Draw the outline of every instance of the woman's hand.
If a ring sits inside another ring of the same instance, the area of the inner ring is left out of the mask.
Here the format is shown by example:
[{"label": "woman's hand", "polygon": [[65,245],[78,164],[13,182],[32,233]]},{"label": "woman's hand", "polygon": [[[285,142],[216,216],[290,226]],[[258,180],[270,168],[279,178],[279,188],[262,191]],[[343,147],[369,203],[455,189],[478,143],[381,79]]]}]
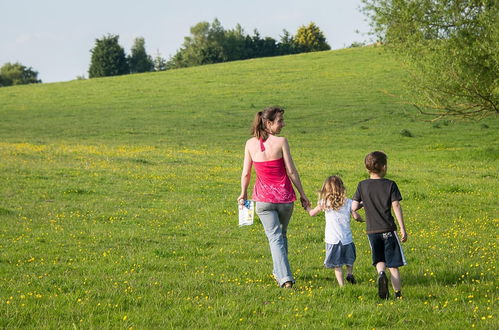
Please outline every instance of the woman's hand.
[{"label": "woman's hand", "polygon": [[301,195],[303,196],[300,196],[300,200],[302,207],[306,209],[308,206],[309,208],[311,204],[307,197],[305,195]]},{"label": "woman's hand", "polygon": [[244,202],[247,198],[247,193],[241,193],[237,199],[238,204],[244,204]]}]

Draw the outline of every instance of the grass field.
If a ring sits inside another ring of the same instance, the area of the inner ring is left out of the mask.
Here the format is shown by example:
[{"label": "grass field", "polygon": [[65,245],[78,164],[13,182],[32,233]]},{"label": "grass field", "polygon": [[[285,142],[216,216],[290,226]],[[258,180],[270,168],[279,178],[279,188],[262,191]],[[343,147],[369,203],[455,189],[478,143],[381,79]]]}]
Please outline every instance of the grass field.
[{"label": "grass field", "polygon": [[[0,328],[102,329],[193,328],[425,328],[432,329],[499,328],[497,311],[498,289],[497,271],[499,134],[497,116],[480,122],[424,122],[411,107],[397,99],[403,77],[400,67],[379,48],[360,48],[244,61],[163,72],[61,83],[0,88]],[[297,204],[289,230],[290,260],[297,282],[294,290],[278,289],[271,277],[272,262],[261,223],[239,229],[236,215],[243,148],[254,113],[267,105],[285,106],[286,126],[281,133],[289,139],[293,156],[307,193],[314,203],[322,181],[330,174],[342,175],[351,196],[358,181],[366,177],[362,159],[368,151],[383,150],[389,155],[389,178],[396,180],[404,198],[402,205],[409,237],[404,249],[409,264],[401,269],[404,299],[383,301],[376,298],[375,277],[363,224],[352,223],[358,253],[355,272],[360,284],[338,288],[332,271],[322,268],[324,217],[310,218]]]}]

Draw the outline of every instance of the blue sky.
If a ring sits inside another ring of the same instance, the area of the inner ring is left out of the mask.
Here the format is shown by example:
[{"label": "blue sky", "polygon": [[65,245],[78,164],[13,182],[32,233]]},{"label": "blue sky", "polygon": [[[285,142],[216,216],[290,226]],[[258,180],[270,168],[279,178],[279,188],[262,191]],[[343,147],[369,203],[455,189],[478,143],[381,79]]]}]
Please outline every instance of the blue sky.
[{"label": "blue sky", "polygon": [[201,21],[212,22],[214,18],[218,18],[226,29],[234,28],[239,22],[247,34],[252,34],[256,27],[262,36],[269,36],[279,40],[283,28],[294,34],[300,26],[315,22],[325,34],[328,42],[333,49],[343,48],[356,41],[369,41],[367,34],[369,27],[364,16],[359,12],[360,0],[212,0],[208,1],[194,0],[173,1],[168,0],[0,0],[0,65],[10,62],[19,62],[38,71],[43,82],[68,81],[82,75],[88,77],[88,69],[90,62],[90,51],[93,47],[96,39],[109,33],[120,35],[120,43],[128,54],[135,38],[144,37],[148,53],[153,56],[158,52],[167,59],[181,47],[184,37],[189,35],[190,27]]}]

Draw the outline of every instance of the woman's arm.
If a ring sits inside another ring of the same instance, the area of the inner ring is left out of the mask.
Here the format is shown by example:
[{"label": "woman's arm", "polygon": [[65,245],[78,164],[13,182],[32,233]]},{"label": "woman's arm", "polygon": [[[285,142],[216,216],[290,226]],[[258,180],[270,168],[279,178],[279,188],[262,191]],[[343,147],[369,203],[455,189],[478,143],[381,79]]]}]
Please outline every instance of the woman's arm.
[{"label": "woman's arm", "polygon": [[293,184],[299,192],[302,205],[304,207],[310,206],[310,202],[306,196],[297,170],[294,164],[291,154],[288,142],[286,138],[283,139],[282,151],[286,169],[288,175]]},{"label": "woman's arm", "polygon": [[243,201],[247,199],[247,189],[249,185],[251,176],[252,160],[249,150],[248,145],[248,143],[246,143],[244,157],[243,168],[241,176],[241,193],[237,199],[237,200],[239,204],[242,199]]}]

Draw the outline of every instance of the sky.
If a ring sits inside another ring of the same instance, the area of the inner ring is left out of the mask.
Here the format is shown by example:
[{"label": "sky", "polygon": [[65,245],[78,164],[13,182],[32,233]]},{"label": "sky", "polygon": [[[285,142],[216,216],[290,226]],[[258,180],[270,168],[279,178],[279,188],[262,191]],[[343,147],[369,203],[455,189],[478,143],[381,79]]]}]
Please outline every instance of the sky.
[{"label": "sky", "polygon": [[262,37],[270,37],[279,40],[284,28],[294,35],[299,27],[313,22],[321,29],[332,49],[344,48],[355,42],[369,41],[369,26],[364,16],[359,10],[361,0],[156,0],[0,0],[0,66],[8,62],[18,62],[37,71],[39,77],[44,83],[74,80],[78,76],[88,77],[88,71],[91,55],[90,50],[95,46],[95,40],[109,34],[119,35],[119,42],[128,55],[136,37],[144,37],[147,53],[154,57],[158,54],[167,59],[181,47],[185,36],[189,36],[191,27],[202,21],[212,22],[216,17],[225,29],[232,29],[239,23],[247,34],[253,35],[253,30],[257,29]]}]

